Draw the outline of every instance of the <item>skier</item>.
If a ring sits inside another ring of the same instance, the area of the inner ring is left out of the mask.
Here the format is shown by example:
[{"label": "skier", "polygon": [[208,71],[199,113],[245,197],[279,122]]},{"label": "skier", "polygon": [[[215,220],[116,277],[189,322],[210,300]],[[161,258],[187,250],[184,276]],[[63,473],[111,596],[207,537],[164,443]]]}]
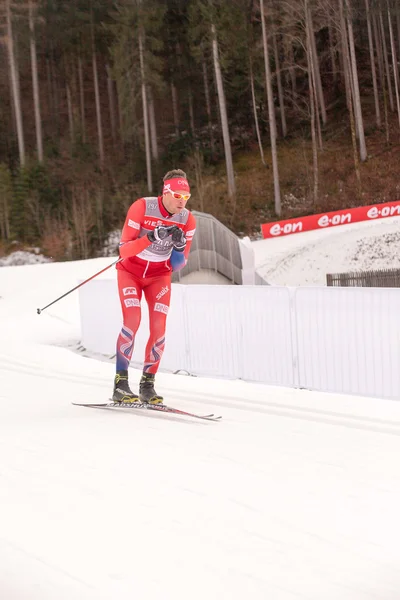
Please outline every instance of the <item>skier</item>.
[{"label": "skier", "polygon": [[[163,179],[162,196],[140,198],[131,205],[127,213],[119,246],[121,261],[117,263],[118,277],[118,288],[123,317],[123,325],[117,341],[116,358],[116,371],[112,401],[120,403],[129,403],[142,402],[153,404],[162,404],[163,399],[154,389],[155,378],[165,346],[165,330],[171,292],[171,273],[185,267],[195,231],[195,218],[185,206],[191,195],[187,178],[184,171],[178,169],[167,172]],[[150,334],[146,348],[143,372],[140,382],[138,395],[131,391],[128,380],[128,369],[134,346],[135,336],[140,323],[142,292],[146,299],[149,311]]]}]

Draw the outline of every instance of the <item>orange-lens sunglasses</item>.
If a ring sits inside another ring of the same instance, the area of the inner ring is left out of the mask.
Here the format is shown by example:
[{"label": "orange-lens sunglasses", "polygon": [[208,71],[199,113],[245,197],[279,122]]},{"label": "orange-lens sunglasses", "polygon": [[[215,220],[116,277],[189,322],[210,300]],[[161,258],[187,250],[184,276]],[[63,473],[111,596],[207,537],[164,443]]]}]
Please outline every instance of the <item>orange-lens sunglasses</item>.
[{"label": "orange-lens sunglasses", "polygon": [[176,192],[172,192],[174,198],[177,199],[182,199],[186,201],[191,197],[191,194],[181,194]]}]

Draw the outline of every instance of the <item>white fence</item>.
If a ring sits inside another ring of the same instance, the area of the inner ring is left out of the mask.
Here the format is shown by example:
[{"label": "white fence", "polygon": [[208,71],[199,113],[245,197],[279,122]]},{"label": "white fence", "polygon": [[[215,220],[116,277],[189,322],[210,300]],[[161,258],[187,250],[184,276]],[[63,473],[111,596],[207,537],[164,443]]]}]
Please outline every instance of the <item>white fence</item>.
[{"label": "white fence", "polygon": [[[395,399],[400,398],[400,289],[364,288],[292,288],[261,286],[187,286],[174,284],[170,312],[168,317],[166,349],[162,361],[162,369],[169,371],[183,369],[197,375],[241,379],[291,387],[299,387],[332,392],[368,395]],[[88,350],[110,356],[114,354],[116,341],[121,325],[121,317],[116,282],[99,278],[80,288],[82,343]],[[142,302],[143,318],[136,340],[132,366],[142,366],[148,332],[147,304]]]}]

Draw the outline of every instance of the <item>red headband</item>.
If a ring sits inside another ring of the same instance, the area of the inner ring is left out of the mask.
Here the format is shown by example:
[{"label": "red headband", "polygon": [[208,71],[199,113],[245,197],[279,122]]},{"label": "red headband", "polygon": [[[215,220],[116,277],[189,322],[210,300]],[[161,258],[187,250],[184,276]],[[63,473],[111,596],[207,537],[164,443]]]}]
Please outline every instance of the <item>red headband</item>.
[{"label": "red headband", "polygon": [[190,193],[190,188],[187,179],[182,177],[177,178],[173,178],[168,180],[164,182],[163,190],[163,194],[168,192],[181,191],[181,190]]}]

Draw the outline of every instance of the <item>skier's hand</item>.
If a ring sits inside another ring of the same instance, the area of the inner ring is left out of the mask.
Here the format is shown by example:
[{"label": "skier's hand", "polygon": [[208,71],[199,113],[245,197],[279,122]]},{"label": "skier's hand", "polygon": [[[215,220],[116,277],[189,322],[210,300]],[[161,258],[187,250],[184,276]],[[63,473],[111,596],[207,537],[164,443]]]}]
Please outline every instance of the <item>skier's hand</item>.
[{"label": "skier's hand", "polygon": [[161,225],[156,227],[153,231],[150,231],[147,235],[148,239],[153,243],[155,242],[159,242],[164,240],[174,232],[178,228],[176,225],[168,226]]},{"label": "skier's hand", "polygon": [[176,228],[172,233],[172,239],[174,247],[174,249],[182,253],[185,249],[187,240],[185,234],[180,228],[176,227]]}]

